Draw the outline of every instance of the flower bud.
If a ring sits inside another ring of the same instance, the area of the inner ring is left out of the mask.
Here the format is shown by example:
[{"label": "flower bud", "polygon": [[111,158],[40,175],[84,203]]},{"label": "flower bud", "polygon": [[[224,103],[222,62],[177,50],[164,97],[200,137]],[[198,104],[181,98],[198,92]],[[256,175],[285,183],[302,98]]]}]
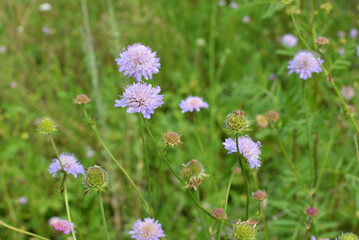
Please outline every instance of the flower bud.
[{"label": "flower bud", "polygon": [[76,104],[82,105],[86,104],[90,102],[90,100],[88,96],[84,94],[81,94],[79,95],[72,101]]},{"label": "flower bud", "polygon": [[168,132],[164,134],[163,135],[163,139],[164,143],[172,147],[173,147],[181,143],[180,137],[179,134],[173,131],[169,131],[171,132]]},{"label": "flower bud", "polygon": [[248,120],[243,111],[239,110],[235,110],[227,116],[225,121],[226,127],[229,131],[231,133],[236,134],[240,134],[244,132],[244,131],[248,131],[250,126],[252,123],[252,122]]},{"label": "flower bud", "polygon": [[[256,232],[255,228],[256,224],[254,221],[250,219],[251,220],[245,221],[244,222],[238,221],[234,226],[233,237],[237,240],[256,240]],[[254,222],[255,224],[253,224]]]},{"label": "flower bud", "polygon": [[194,159],[185,164],[183,164],[183,169],[182,167],[181,173],[186,179],[186,180],[188,187],[189,187],[196,190],[196,187],[200,185],[202,182],[202,178],[205,177],[209,177],[209,175],[205,174],[205,171],[201,164],[195,159]]},{"label": "flower bud", "polygon": [[85,194],[95,191],[97,192],[100,191],[104,191],[108,189],[109,187],[109,181],[107,172],[101,167],[96,165],[94,166],[86,169],[86,172],[83,178],[83,183],[85,190]]},{"label": "flower bud", "polygon": [[343,234],[339,236],[338,239],[339,240],[359,240],[359,237],[356,235],[352,233],[341,233]]},{"label": "flower bud", "polygon": [[268,119],[270,121],[277,122],[275,121],[279,120],[280,116],[279,113],[273,110],[272,110],[266,113],[267,120]]},{"label": "flower bud", "polygon": [[318,211],[317,209],[313,207],[308,207],[310,208],[307,208],[306,212],[305,212],[308,216],[313,217],[317,216],[318,215]]},{"label": "flower bud", "polygon": [[[211,215],[217,220],[222,220],[224,211],[222,208],[216,208],[212,211]],[[225,219],[227,219],[227,214],[225,214]]]},{"label": "flower bud", "polygon": [[45,117],[41,119],[37,129],[39,133],[44,134],[49,134],[55,131],[57,131],[56,126],[56,125],[51,118],[47,117]]},{"label": "flower bud", "polygon": [[329,40],[325,37],[319,37],[316,39],[316,43],[321,46],[328,45],[329,44]]},{"label": "flower bud", "polygon": [[257,125],[263,128],[269,127],[268,126],[269,124],[267,118],[263,115],[257,115],[256,118]]},{"label": "flower bud", "polygon": [[267,195],[264,191],[259,190],[255,192],[253,196],[254,199],[258,201],[264,201],[262,200],[266,199]]}]

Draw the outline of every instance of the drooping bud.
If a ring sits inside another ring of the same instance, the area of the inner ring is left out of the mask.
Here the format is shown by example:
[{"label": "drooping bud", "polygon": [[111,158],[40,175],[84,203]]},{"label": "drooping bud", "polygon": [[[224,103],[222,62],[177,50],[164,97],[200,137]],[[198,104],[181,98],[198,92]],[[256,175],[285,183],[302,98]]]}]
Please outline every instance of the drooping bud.
[{"label": "drooping bud", "polygon": [[52,119],[48,117],[45,117],[41,119],[37,129],[39,133],[44,134],[49,134],[55,131],[57,131],[56,126],[57,126]]},{"label": "drooping bud", "polygon": [[248,131],[250,126],[251,126],[252,123],[253,122],[248,120],[243,111],[239,110],[236,110],[229,114],[228,114],[225,121],[226,127],[230,133],[236,134],[240,134],[246,131]]},{"label": "drooping bud", "polygon": [[267,119],[264,115],[257,115],[256,118],[257,125],[263,128],[264,128],[268,127],[269,123]]},{"label": "drooping bud", "polygon": [[181,171],[182,175],[186,178],[186,180],[188,187],[189,187],[196,190],[196,187],[200,185],[202,183],[203,177],[209,177],[209,175],[205,174],[205,171],[201,164],[195,159],[194,159],[185,164],[183,164],[183,167]]},{"label": "drooping bud", "polygon": [[258,201],[264,201],[262,200],[266,199],[267,195],[264,191],[260,190],[259,190],[255,192],[253,196],[254,199]]},{"label": "drooping bud", "polygon": [[268,119],[270,121],[277,122],[275,121],[279,120],[280,116],[279,113],[273,110],[269,111],[266,113],[267,120]]},{"label": "drooping bud", "polygon": [[256,240],[256,229],[255,231],[256,224],[254,220],[249,219],[249,220],[241,222],[242,221],[238,221],[234,226],[233,237],[237,240]]},{"label": "drooping bud", "polygon": [[[212,216],[217,220],[222,220],[224,211],[222,208],[215,208],[211,213]],[[227,214],[225,214],[225,219],[227,219]]]},{"label": "drooping bud", "polygon": [[84,175],[83,179],[83,183],[85,190],[85,194],[95,191],[97,192],[100,191],[104,191],[108,189],[109,189],[109,181],[107,172],[101,167],[96,165],[94,166],[86,169],[85,175]]},{"label": "drooping bud", "polygon": [[325,37],[319,37],[316,39],[316,43],[321,46],[328,45],[329,44],[329,40]]},{"label": "drooping bud", "polygon": [[165,132],[167,133],[163,134],[163,139],[164,143],[172,147],[173,147],[181,143],[181,142],[179,134],[173,131],[169,131],[171,132]]},{"label": "drooping bud", "polygon": [[76,104],[82,105],[86,104],[90,102],[90,100],[88,96],[84,94],[81,94],[79,95],[72,101]]},{"label": "drooping bud", "polygon": [[339,240],[359,240],[359,237],[356,235],[352,233],[341,233],[343,234],[339,236],[338,239]]},{"label": "drooping bud", "polygon": [[306,212],[305,212],[308,216],[313,217],[317,216],[318,215],[318,211],[317,209],[313,207],[308,207],[310,208],[307,208]]}]

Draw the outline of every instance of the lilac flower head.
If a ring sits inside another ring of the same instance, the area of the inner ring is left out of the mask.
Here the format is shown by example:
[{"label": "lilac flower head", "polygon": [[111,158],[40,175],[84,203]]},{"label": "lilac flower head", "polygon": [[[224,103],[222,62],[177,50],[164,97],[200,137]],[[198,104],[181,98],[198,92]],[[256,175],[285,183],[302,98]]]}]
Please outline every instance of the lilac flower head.
[{"label": "lilac flower head", "polygon": [[190,96],[185,99],[186,100],[181,100],[181,102],[179,106],[182,110],[182,113],[189,112],[193,112],[195,109],[197,112],[200,111],[200,108],[208,108],[209,106],[207,102],[204,102],[202,98],[195,96]]},{"label": "lilac flower head", "polygon": [[114,107],[129,107],[126,111],[128,113],[134,113],[138,112],[142,113],[144,118],[150,119],[152,113],[154,115],[154,109],[158,108],[164,103],[163,100],[164,95],[157,95],[161,90],[159,86],[153,88],[151,84],[139,83],[135,83],[130,85],[125,88],[125,91],[122,96],[119,95],[121,99],[119,100],[116,99]]},{"label": "lilac flower head", "polygon": [[350,30],[349,35],[351,38],[355,38],[358,34],[358,30],[355,28],[354,28]]},{"label": "lilac flower head", "polygon": [[[260,151],[261,143],[260,141],[256,142],[251,141],[253,140],[247,135],[243,136],[238,137],[238,145],[240,153],[241,154],[242,154],[244,158],[246,158],[252,170],[255,166],[257,170],[261,163],[259,159],[260,159],[261,149]],[[226,150],[228,150],[228,154],[236,153],[237,151],[236,143],[234,138],[228,138],[221,144],[223,144]]]},{"label": "lilac flower head", "polygon": [[158,240],[162,237],[165,237],[164,231],[162,230],[162,226],[157,222],[159,221],[154,219],[150,218],[145,218],[143,222],[139,218],[132,227],[132,229],[129,233],[133,239],[140,240]]},{"label": "lilac flower head", "polygon": [[[55,221],[52,225],[56,231],[61,232],[67,235],[71,232],[71,227],[70,223],[66,220],[57,220],[59,221]],[[72,224],[72,228],[75,228],[75,226],[73,222]],[[77,232],[75,231],[74,231],[75,233]]]},{"label": "lilac flower head", "polygon": [[[328,238],[319,238],[318,240],[331,240]],[[311,236],[311,240],[317,240],[315,237],[316,236]]]},{"label": "lilac flower head", "polygon": [[287,34],[283,35],[281,39],[281,43],[285,46],[286,46],[290,48],[292,48],[296,46],[298,42],[298,38],[291,34]]},{"label": "lilac flower head", "polygon": [[[75,178],[77,178],[77,174],[82,174],[82,176],[85,172],[83,166],[75,156],[71,153],[60,153],[59,156],[61,162],[64,168],[64,171],[68,174],[73,174]],[[52,162],[49,167],[49,173],[53,175],[54,178],[57,172],[58,176],[62,170],[62,166],[57,158],[56,158],[52,160]]]},{"label": "lilac flower head", "polygon": [[351,86],[343,86],[341,90],[341,93],[345,99],[349,101],[350,100],[354,97],[355,93],[354,87],[353,89]]},{"label": "lilac flower head", "polygon": [[294,56],[293,60],[289,61],[289,65],[288,65],[287,69],[289,69],[289,74],[294,73],[299,74],[300,78],[305,79],[312,77],[312,73],[318,73],[322,72],[321,65],[324,61],[319,58],[321,57],[317,56],[314,56],[310,51],[306,50],[301,50],[297,52],[298,53]]},{"label": "lilac flower head", "polygon": [[359,44],[356,48],[356,54],[359,58]]},{"label": "lilac flower head", "polygon": [[125,47],[121,53],[120,51],[120,58],[116,58],[117,65],[120,65],[119,71],[124,73],[124,75],[128,75],[129,77],[136,78],[137,81],[141,81],[142,76],[147,80],[152,79],[152,75],[159,72],[160,65],[159,60],[161,59],[156,57],[156,52],[151,52],[150,48],[145,46],[140,43],[135,43],[135,44],[128,46],[126,51]]}]

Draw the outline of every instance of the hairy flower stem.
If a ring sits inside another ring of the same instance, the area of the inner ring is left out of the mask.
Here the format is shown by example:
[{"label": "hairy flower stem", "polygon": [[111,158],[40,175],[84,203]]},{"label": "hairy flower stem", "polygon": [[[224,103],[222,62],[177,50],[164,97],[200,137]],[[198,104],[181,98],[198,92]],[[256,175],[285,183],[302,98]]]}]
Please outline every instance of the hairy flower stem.
[{"label": "hairy flower stem", "polygon": [[145,210],[148,214],[152,216],[153,214],[152,208],[149,205],[144,198],[134,182],[133,181],[129,175],[119,162],[117,160],[112,153],[108,148],[104,142],[99,134],[95,125],[93,125],[92,128],[96,135],[100,143],[103,147],[107,153],[110,157],[115,163],[119,168],[124,175],[131,184],[134,189],[140,198],[144,206]]},{"label": "hairy flower stem", "polygon": [[271,239],[269,233],[268,227],[267,224],[266,219],[263,212],[261,208],[261,203],[263,202],[259,202],[259,216],[261,219],[263,227],[265,238],[266,240],[270,240]]},{"label": "hairy flower stem", "polygon": [[64,184],[64,197],[66,209],[68,220],[70,225],[73,238],[73,240],[77,240],[73,227],[70,214],[70,208],[68,203],[68,199],[67,192],[66,184]]},{"label": "hairy flower stem", "polygon": [[106,218],[104,210],[103,203],[101,195],[101,191],[99,191],[97,192],[99,203],[101,210],[102,219],[104,227],[106,234],[107,239],[110,240],[109,234],[107,228]]},{"label": "hairy flower stem", "polygon": [[[146,128],[157,150],[160,154],[163,159],[169,168],[172,174],[186,187],[187,187],[187,185],[185,181],[176,173],[170,164],[167,158],[163,152],[159,147],[150,129],[147,121],[145,119],[145,122]],[[207,215],[213,219],[216,220],[210,213],[199,204],[196,198],[190,189],[188,189],[188,191],[193,201],[197,206],[200,209]],[[226,222],[225,224],[228,225],[232,226],[233,225]]]},{"label": "hairy flower stem", "polygon": [[238,138],[239,136],[237,133],[236,136],[235,140],[236,140],[237,155],[240,166],[244,176],[245,182],[245,187],[247,196],[246,207],[246,220],[248,220],[249,204],[249,193],[248,180],[246,172],[244,167],[242,161],[240,154],[238,142]]},{"label": "hairy flower stem", "polygon": [[[209,239],[208,232],[206,230],[207,228],[203,219],[203,217],[200,209],[198,207],[197,211],[198,209],[198,215],[200,220],[201,226],[203,230],[202,232],[205,238],[208,239]],[[196,197],[199,204],[200,204],[200,198],[199,191],[200,190],[196,191]]]},{"label": "hairy flower stem", "polygon": [[43,237],[39,235],[26,231],[23,230],[9,225],[4,222],[0,220],[0,225],[1,225],[11,230],[22,233],[23,234],[25,234],[39,239],[46,240],[50,240],[49,238]]},{"label": "hairy flower stem", "polygon": [[150,165],[147,153],[146,144],[144,136],[144,130],[143,121],[144,121],[141,113],[139,113],[139,118],[141,131],[141,135],[143,151],[144,156],[146,164],[147,175],[147,179],[148,183],[147,182],[148,188],[148,201],[151,206],[152,201],[151,200],[151,184],[150,169]]},{"label": "hairy flower stem", "polygon": [[308,240],[308,235],[311,225],[312,217],[309,217],[308,224],[307,222],[306,229],[306,240]]},{"label": "hairy flower stem", "polygon": [[[227,189],[226,191],[225,202],[223,214],[221,221],[220,228],[217,236],[217,240],[220,240],[221,238],[221,234],[224,226],[226,211],[227,211],[228,199],[231,186],[235,173],[235,169],[237,165],[237,163],[234,168],[232,170],[232,174],[231,174]],[[238,159],[239,161],[241,160],[239,159]],[[247,218],[248,220],[248,217]]]}]

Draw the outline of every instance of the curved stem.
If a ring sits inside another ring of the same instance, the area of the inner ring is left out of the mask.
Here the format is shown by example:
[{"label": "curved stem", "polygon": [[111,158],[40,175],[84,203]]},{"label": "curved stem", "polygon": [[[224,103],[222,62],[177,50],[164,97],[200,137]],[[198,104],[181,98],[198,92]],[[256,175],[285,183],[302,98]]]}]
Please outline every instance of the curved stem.
[{"label": "curved stem", "polygon": [[241,169],[244,175],[245,180],[246,192],[247,196],[246,209],[246,220],[248,220],[249,204],[249,193],[248,180],[246,172],[242,162],[239,150],[238,139],[238,134],[236,134],[236,140],[235,138],[236,143],[237,153],[238,160],[240,164]]},{"label": "curved stem", "polygon": [[230,178],[226,193],[225,200],[225,202],[223,214],[221,222],[220,227],[218,234],[217,240],[220,240],[221,238],[221,234],[223,229],[225,218],[226,212],[227,210],[228,200],[230,189],[233,179],[235,172],[235,170],[236,166],[235,166],[231,175]]},{"label": "curved stem", "polygon": [[101,195],[101,191],[98,191],[97,193],[99,201],[100,209],[101,207],[101,212],[103,223],[105,230],[107,239],[110,240],[109,233],[108,234],[106,219],[104,210],[103,203]]},{"label": "curved stem", "polygon": [[20,229],[9,225],[4,222],[0,220],[0,225],[1,225],[5,227],[14,231],[16,231],[30,236],[35,237],[39,239],[47,240],[51,240],[49,238],[43,237],[39,235],[26,231]]},{"label": "curved stem", "polygon": [[142,141],[143,152],[146,164],[148,187],[148,197],[149,203],[151,206],[151,184],[150,169],[150,165],[147,153],[146,144],[144,136],[144,130],[142,114],[140,112],[139,114],[139,119],[141,131],[141,135]]},{"label": "curved stem", "polygon": [[66,208],[67,215],[68,219],[70,225],[73,238],[75,240],[77,239],[74,231],[71,219],[70,212],[70,208],[68,202],[67,191],[66,184],[64,184],[64,197]]},{"label": "curved stem", "polygon": [[110,157],[116,164],[120,169],[127,179],[131,184],[140,198],[145,208],[146,212],[150,215],[152,215],[152,210],[144,198],[134,182],[126,171],[113,155],[106,145],[103,141],[96,128],[96,126],[92,126],[92,128],[96,135],[99,141],[107,153]]}]

